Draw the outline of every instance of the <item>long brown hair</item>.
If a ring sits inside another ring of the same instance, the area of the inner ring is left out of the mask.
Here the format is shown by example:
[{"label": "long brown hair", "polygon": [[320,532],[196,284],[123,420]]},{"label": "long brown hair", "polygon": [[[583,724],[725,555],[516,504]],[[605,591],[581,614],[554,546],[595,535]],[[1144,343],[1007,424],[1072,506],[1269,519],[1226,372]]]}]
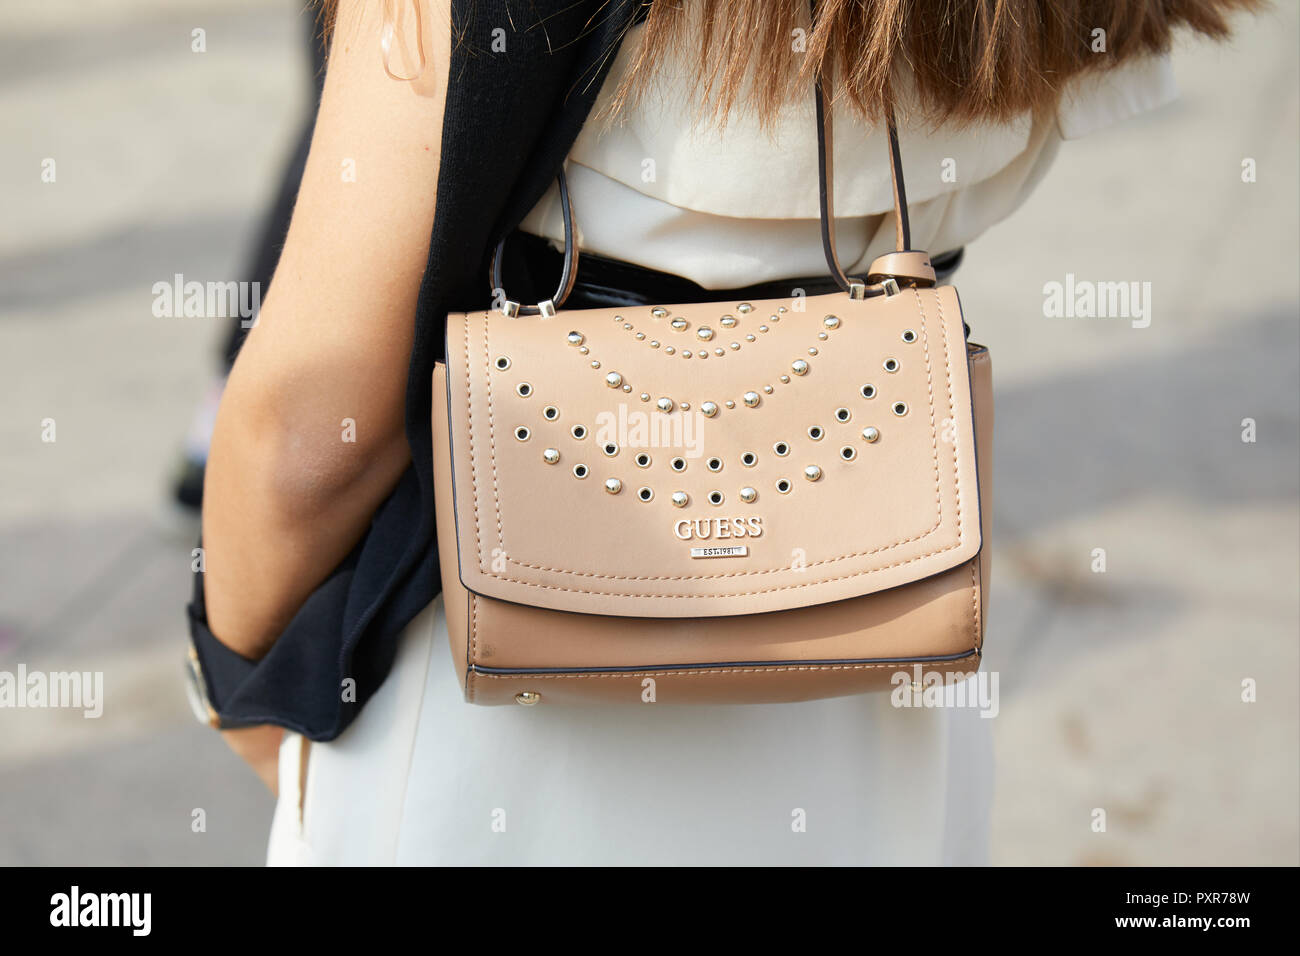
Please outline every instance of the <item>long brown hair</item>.
[{"label": "long brown hair", "polygon": [[[936,124],[1007,121],[1028,111],[1045,111],[1056,107],[1067,80],[1083,74],[1103,71],[1140,56],[1166,52],[1180,26],[1216,40],[1229,36],[1228,15],[1235,10],[1258,10],[1268,0],[818,0],[815,24],[811,23],[809,0],[642,0],[649,9],[629,67],[599,118],[607,120],[643,94],[668,54],[678,49],[692,52],[701,115],[724,125],[731,108],[741,102],[752,104],[766,126],[798,90],[807,88],[828,62],[836,63],[836,92],[864,116],[876,121],[889,109],[911,107]],[[338,0],[322,0],[327,28]],[[913,94],[902,103],[902,76]]]}]

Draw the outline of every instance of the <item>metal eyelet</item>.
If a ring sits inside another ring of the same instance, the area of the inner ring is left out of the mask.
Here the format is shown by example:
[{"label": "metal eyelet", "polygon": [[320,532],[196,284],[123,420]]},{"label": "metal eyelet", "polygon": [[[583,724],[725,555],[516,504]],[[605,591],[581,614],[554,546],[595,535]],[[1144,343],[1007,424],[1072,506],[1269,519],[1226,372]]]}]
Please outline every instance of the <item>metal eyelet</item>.
[{"label": "metal eyelet", "polygon": [[496,358],[495,365],[498,370],[505,370],[509,369],[511,365],[511,361],[508,356],[503,355]]},{"label": "metal eyelet", "polygon": [[685,459],[680,457],[676,457],[670,461],[670,467],[677,472],[681,472],[685,470],[687,466]]},{"label": "metal eyelet", "polygon": [[613,442],[606,442],[602,447],[602,452],[608,457],[613,457],[617,455],[619,451],[619,448],[617,444]]},{"label": "metal eyelet", "polygon": [[589,473],[588,467],[584,463],[580,463],[573,466],[572,473],[576,479],[584,479],[588,477]]},{"label": "metal eyelet", "polygon": [[821,426],[810,426],[807,432],[810,439],[817,441],[821,440],[824,436],[824,432]]},{"label": "metal eyelet", "polygon": [[643,452],[637,454],[634,460],[636,465],[642,468],[646,468],[650,466],[652,462],[652,457],[647,453]]},{"label": "metal eyelet", "polygon": [[650,502],[654,496],[653,490],[649,486],[644,486],[638,489],[637,496],[638,499],[643,502]]},{"label": "metal eyelet", "polygon": [[516,387],[517,394],[521,397],[529,397],[533,391],[531,384],[527,382],[521,382]]},{"label": "metal eyelet", "polygon": [[860,390],[861,395],[866,399],[872,399],[877,395],[876,388],[873,384],[863,384]]},{"label": "metal eyelet", "polygon": [[841,423],[848,422],[851,418],[851,411],[843,406],[835,410],[834,416],[837,421]]},{"label": "metal eyelet", "polygon": [[886,372],[893,373],[898,371],[899,365],[898,361],[894,358],[890,357],[884,361],[882,366]]},{"label": "metal eyelet", "polygon": [[752,452],[746,452],[742,454],[741,459],[742,464],[747,467],[753,467],[757,461],[757,456]]},{"label": "metal eyelet", "polygon": [[707,499],[711,505],[718,506],[724,502],[725,497],[721,491],[717,490],[708,492]]},{"label": "metal eyelet", "polygon": [[911,344],[917,340],[917,333],[911,329],[905,329],[901,335],[901,339],[904,343]]},{"label": "metal eyelet", "polygon": [[857,455],[856,449],[851,446],[845,445],[840,450],[840,457],[845,461],[852,461]]},{"label": "metal eyelet", "polygon": [[525,426],[518,426],[514,432],[514,436],[517,440],[522,442],[528,440],[531,434],[530,430]]},{"label": "metal eyelet", "polygon": [[579,440],[583,440],[587,435],[587,430],[585,426],[581,424],[574,424],[570,430],[573,438]]},{"label": "metal eyelet", "polygon": [[792,489],[792,484],[787,478],[780,478],[775,484],[776,490],[781,494],[788,494]]},{"label": "metal eyelet", "polygon": [[717,472],[723,469],[723,463],[721,459],[714,456],[707,461],[706,466],[710,472]]},{"label": "metal eyelet", "polygon": [[545,406],[543,413],[543,417],[550,421],[555,421],[559,416],[559,409],[553,405]]},{"label": "metal eyelet", "polygon": [[906,415],[908,408],[905,402],[899,401],[893,404],[892,408],[894,415],[901,417]]},{"label": "metal eyelet", "polygon": [[781,441],[773,444],[773,453],[779,457],[784,457],[788,455],[790,451],[788,443]]}]

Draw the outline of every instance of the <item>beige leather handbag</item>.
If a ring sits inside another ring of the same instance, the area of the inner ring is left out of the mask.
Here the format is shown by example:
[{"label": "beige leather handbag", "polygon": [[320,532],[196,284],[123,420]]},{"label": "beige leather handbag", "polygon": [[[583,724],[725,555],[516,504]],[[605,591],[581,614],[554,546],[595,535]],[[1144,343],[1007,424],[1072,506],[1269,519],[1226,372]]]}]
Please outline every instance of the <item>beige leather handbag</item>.
[{"label": "beige leather handbag", "polygon": [[[833,248],[831,121],[817,88],[822,233],[828,264],[843,292],[778,300],[556,311],[573,284],[577,260],[567,188],[560,177],[566,240],[564,275],[555,297],[542,304],[447,316],[446,362],[435,368],[433,426],[438,541],[451,650],[467,701],[480,704],[605,702],[732,703],[798,701],[884,689],[935,672],[947,678],[979,668],[988,582],[992,406],[989,352],[967,341],[959,300],[953,287],[937,287],[928,254],[910,250],[906,201],[895,124],[888,127],[899,251],[876,260],[863,282],[844,275]],[[500,245],[492,272],[500,289]]]}]

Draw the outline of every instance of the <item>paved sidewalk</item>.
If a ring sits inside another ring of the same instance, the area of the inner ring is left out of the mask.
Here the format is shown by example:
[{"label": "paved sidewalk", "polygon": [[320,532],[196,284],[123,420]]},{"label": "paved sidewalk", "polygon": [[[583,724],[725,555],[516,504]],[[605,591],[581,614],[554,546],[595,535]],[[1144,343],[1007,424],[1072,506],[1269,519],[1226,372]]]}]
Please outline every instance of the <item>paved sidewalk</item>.
[{"label": "paved sidewalk", "polygon": [[[1067,145],[1045,184],[1019,213],[972,247],[957,280],[974,338],[991,346],[997,377],[994,578],[986,665],[1001,674],[994,862],[1059,864],[1299,863],[1300,593],[1300,63],[1300,15],[1281,3],[1270,16],[1244,24],[1235,49],[1187,45],[1175,57],[1182,98],[1170,107]],[[263,859],[271,799],[213,735],[191,722],[179,679],[194,528],[164,507],[164,477],[212,369],[218,322],[153,318],[151,285],[176,273],[207,279],[235,278],[306,104],[308,71],[294,2],[132,0],[101,9],[69,0],[29,1],[0,9],[0,449],[0,668],[103,670],[108,704],[98,720],[61,710],[0,710],[0,863],[255,863]],[[1071,275],[1097,281],[1140,280],[1152,283],[1152,323],[1043,318],[1043,284]],[[1255,159],[1259,182],[1241,183],[1242,158]],[[206,29],[207,53],[190,52],[193,28]],[[57,160],[57,183],[40,182],[44,158]],[[57,442],[40,441],[45,418],[57,421]],[[1256,421],[1257,442],[1241,442],[1244,418]],[[1092,832],[1095,809],[1106,810],[1107,832]],[[207,832],[192,832],[193,810],[205,811]],[[1256,682],[1257,702],[1241,701],[1245,680]],[[1105,549],[1106,572],[1094,574],[1095,549]]]}]

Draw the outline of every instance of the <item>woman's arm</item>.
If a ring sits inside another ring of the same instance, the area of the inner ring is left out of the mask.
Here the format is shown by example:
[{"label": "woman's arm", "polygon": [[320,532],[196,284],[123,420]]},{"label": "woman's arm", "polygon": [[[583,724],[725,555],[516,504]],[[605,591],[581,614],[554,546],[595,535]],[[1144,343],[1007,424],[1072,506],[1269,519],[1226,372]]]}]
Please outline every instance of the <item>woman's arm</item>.
[{"label": "woman's arm", "polygon": [[[449,0],[420,0],[426,70],[414,83],[387,77],[380,50],[383,4],[375,0],[341,0],[315,133],[283,253],[257,323],[233,368],[217,417],[205,481],[203,513],[206,605],[210,629],[223,643],[251,659],[263,656],[309,595],[355,545],[410,460],[404,427],[404,403],[418,289],[426,262],[435,204],[450,46]],[[409,76],[417,63],[414,17],[398,23],[391,62],[394,72]],[[278,728],[226,735],[237,751],[273,763]]]}]

